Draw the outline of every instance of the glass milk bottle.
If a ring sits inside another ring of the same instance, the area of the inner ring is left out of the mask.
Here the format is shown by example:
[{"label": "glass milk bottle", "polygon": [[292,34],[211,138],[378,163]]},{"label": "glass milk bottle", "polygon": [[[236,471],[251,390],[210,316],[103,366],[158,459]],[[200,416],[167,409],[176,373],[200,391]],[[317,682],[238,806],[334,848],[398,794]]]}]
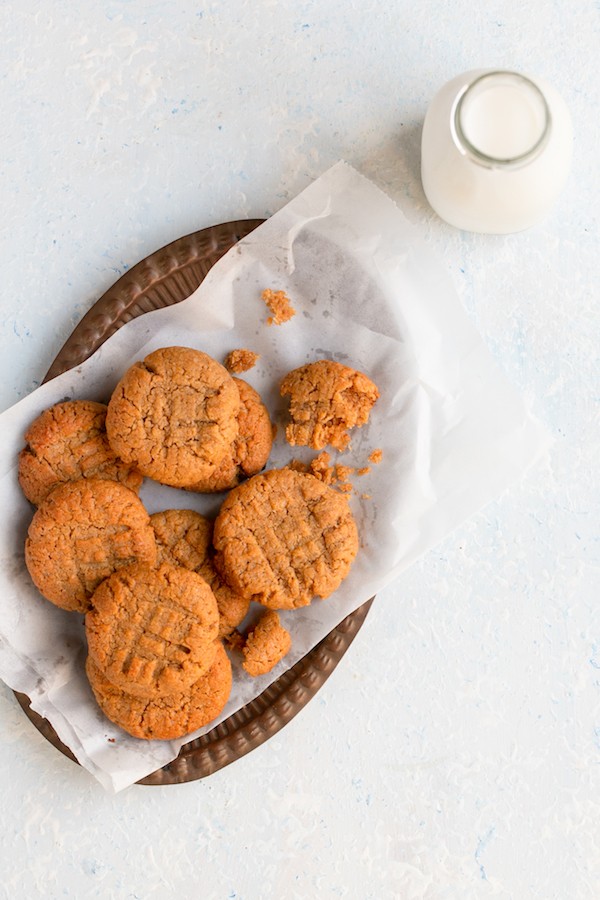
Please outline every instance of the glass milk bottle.
[{"label": "glass milk bottle", "polygon": [[502,234],[520,231],[531,226],[546,215],[565,183],[570,167],[572,151],[572,127],[569,112],[561,96],[546,82],[509,71],[475,70],[461,75],[446,84],[432,100],[425,118],[422,137],[422,182],[427,199],[439,216],[450,224],[468,231]]}]

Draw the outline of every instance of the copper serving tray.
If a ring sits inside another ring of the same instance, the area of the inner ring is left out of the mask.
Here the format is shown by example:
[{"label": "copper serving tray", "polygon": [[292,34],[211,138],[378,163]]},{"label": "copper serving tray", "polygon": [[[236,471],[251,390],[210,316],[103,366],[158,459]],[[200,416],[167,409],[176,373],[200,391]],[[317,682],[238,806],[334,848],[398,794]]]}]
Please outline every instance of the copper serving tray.
[{"label": "copper serving tray", "polygon": [[[183,237],[165,246],[137,264],[118,280],[93,306],[77,326],[55,359],[44,380],[48,380],[80,364],[125,323],[143,313],[181,302],[195,290],[218,259],[262,222],[257,219],[231,222],[213,226]],[[362,625],[372,603],[373,597],[347,617],[295,665],[269,686],[261,695],[206,734],[182,747],[177,759],[137,782],[146,785],[161,785],[181,783],[206,777],[255,749],[279,731],[310,701],[335,668]],[[51,724],[32,710],[27,695],[15,692],[16,697],[28,717],[42,735],[68,758],[77,762],[71,751],[60,740]]]}]

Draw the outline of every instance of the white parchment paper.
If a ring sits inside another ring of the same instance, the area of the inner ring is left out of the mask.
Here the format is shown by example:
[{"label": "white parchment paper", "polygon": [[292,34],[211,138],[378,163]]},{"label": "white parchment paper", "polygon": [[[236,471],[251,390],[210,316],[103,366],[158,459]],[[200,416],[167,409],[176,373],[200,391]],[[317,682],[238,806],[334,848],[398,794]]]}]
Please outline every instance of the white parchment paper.
[{"label": "white parchment paper", "polygon": [[[118,791],[174,759],[185,741],[145,742],[129,737],[105,719],[96,706],[83,670],[86,652],[83,617],[57,609],[34,590],[24,564],[23,546],[33,511],[17,484],[16,462],[26,427],[42,410],[65,397],[106,400],[128,365],[160,346],[185,345],[204,350],[220,360],[233,348],[249,348],[261,354],[257,366],[243,376],[259,391],[280,429],[268,467],[277,467],[303,455],[284,441],[285,404],[279,396],[278,383],[289,370],[317,358],[333,358],[366,372],[382,392],[367,426],[354,432],[350,449],[331,458],[348,466],[365,466],[371,450],[382,448],[383,461],[355,480],[351,502],[361,537],[361,549],[348,578],[333,596],[301,610],[281,612],[283,623],[292,632],[293,650],[268,676],[252,680],[234,663],[234,687],[222,719],[255,697],[318,642],[349,613],[375,594],[445,535],[522,475],[547,447],[547,435],[499,369],[464,312],[444,271],[389,197],[345,163],[338,163],[220,260],[194,294],[181,304],[144,315],[123,327],[84,364],[44,385],[0,416],[0,509],[0,677],[13,689],[27,693],[36,711],[47,718],[81,763],[109,790]],[[145,481],[141,495],[149,511],[183,506],[210,515],[216,513],[223,496],[202,497]],[[280,326],[269,326],[261,292],[266,287],[286,290],[296,310],[295,318]]]}]

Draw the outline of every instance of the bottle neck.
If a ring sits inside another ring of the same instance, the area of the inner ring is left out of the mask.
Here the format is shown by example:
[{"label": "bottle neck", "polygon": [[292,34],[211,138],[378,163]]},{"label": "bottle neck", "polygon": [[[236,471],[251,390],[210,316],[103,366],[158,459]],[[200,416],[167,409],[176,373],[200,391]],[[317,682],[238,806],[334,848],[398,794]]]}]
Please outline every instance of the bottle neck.
[{"label": "bottle neck", "polygon": [[523,167],[537,158],[547,144],[551,128],[551,116],[547,101],[539,87],[529,79],[518,73],[507,71],[492,71],[479,76],[462,88],[455,100],[451,114],[451,129],[453,140],[460,152],[477,164],[488,168],[511,169]]}]

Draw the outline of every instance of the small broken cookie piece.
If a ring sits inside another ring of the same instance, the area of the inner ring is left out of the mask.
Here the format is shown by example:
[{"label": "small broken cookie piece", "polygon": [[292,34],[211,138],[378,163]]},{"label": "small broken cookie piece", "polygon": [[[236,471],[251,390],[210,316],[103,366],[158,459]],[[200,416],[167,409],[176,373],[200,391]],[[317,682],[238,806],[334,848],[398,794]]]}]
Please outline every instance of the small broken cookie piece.
[{"label": "small broken cookie piece", "polygon": [[319,360],[300,367],[288,373],[281,382],[280,389],[281,396],[290,396],[289,412],[291,421],[286,428],[286,439],[290,445],[307,446],[319,450],[328,445],[340,451],[346,449],[350,440],[349,429],[362,426],[368,421],[370,412],[379,395],[378,387],[363,373],[331,360]]},{"label": "small broken cookie piece", "polygon": [[254,367],[261,355],[248,349],[235,349],[229,352],[224,360],[224,367],[231,373],[238,374],[249,370]]},{"label": "small broken cookie piece", "polygon": [[288,631],[281,625],[278,613],[273,610],[269,610],[264,613],[250,632],[242,649],[244,659],[242,666],[249,675],[256,677],[268,673],[289,651],[291,647],[291,637]]},{"label": "small broken cookie piece", "polygon": [[326,484],[332,484],[334,476],[334,469],[330,464],[330,454],[325,451],[323,451],[315,458],[310,463],[307,471]]},{"label": "small broken cookie piece", "polygon": [[267,325],[282,324],[291,319],[295,314],[295,310],[292,306],[289,299],[283,290],[275,291],[267,289],[262,292],[261,297],[273,314],[267,320]]}]

